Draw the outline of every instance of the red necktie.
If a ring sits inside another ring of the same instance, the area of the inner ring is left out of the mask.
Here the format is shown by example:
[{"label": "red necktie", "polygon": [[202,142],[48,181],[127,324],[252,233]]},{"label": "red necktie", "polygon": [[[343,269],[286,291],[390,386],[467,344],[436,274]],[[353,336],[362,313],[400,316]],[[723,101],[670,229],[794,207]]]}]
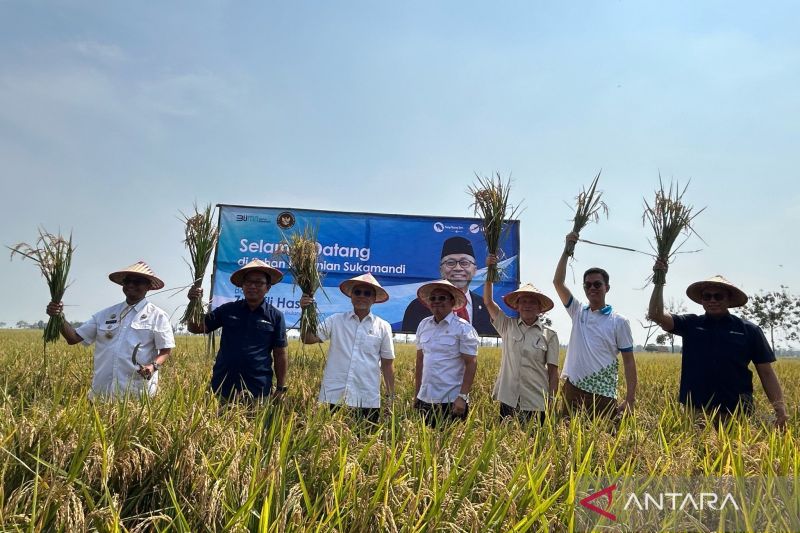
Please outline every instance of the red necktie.
[{"label": "red necktie", "polygon": [[456,315],[462,318],[468,322],[470,321],[469,314],[466,306],[465,306],[456,310]]}]

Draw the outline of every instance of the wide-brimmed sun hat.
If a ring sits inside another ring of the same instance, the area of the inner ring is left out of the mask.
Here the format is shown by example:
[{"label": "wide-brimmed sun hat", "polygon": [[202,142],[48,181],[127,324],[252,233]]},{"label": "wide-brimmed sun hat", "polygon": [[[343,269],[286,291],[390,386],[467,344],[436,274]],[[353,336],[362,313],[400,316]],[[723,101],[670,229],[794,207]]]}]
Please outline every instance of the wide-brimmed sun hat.
[{"label": "wide-brimmed sun hat", "polygon": [[746,304],[748,300],[748,296],[744,292],[720,275],[716,275],[706,280],[693,283],[687,288],[686,293],[691,300],[702,305],[702,294],[704,290],[712,288],[725,290],[730,294],[728,308],[740,307]]},{"label": "wide-brimmed sun hat", "polygon": [[262,272],[267,275],[271,285],[279,283],[283,276],[281,272],[258,259],[254,259],[233,273],[230,278],[231,283],[238,287],[242,287],[243,282],[245,275],[251,272]]},{"label": "wide-brimmed sun hat", "polygon": [[542,314],[554,308],[554,302],[547,296],[538,290],[533,284],[527,283],[516,290],[508,293],[502,297],[507,306],[514,310],[518,310],[517,302],[520,297],[524,295],[534,296],[539,302]]},{"label": "wide-brimmed sun hat", "polygon": [[351,278],[340,283],[340,291],[350,298],[353,288],[359,285],[368,285],[374,288],[376,293],[376,298],[375,303],[381,303],[386,302],[389,298],[387,291],[386,292],[370,272],[365,274]]},{"label": "wide-brimmed sun hat", "polygon": [[417,296],[424,305],[429,308],[428,298],[433,291],[437,289],[441,289],[451,294],[454,298],[455,302],[453,308],[458,309],[464,307],[466,304],[466,298],[463,292],[453,284],[446,280],[439,280],[427,283],[419,287],[417,292]]},{"label": "wide-brimmed sun hat", "polygon": [[110,273],[108,276],[111,281],[119,285],[123,285],[123,281],[127,275],[133,275],[148,279],[150,282],[150,286],[148,290],[157,290],[161,289],[165,286],[163,281],[155,275],[153,271],[148,264],[143,261],[138,261],[138,262],[123,269]]}]

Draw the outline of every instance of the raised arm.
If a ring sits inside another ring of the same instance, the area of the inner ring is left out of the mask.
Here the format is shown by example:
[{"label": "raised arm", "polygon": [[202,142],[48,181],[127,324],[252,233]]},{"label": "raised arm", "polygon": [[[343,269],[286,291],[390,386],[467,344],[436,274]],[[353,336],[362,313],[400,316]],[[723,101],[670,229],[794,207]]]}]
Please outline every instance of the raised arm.
[{"label": "raised arm", "polygon": [[[493,322],[501,310],[494,300],[493,295],[493,283],[487,277],[484,284],[483,296],[483,300]],[[487,256],[486,263],[487,267],[491,265],[497,265],[497,258],[495,254],[490,254]]]},{"label": "raised arm", "polygon": [[555,271],[553,281],[554,286],[562,304],[567,305],[572,297],[572,294],[565,284],[567,262],[569,258],[568,245],[570,243],[577,243],[579,237],[578,233],[571,232],[566,236],[565,245]]},{"label": "raised arm", "polygon": [[[672,315],[664,312],[663,297],[663,284],[654,284],[648,308],[648,318],[660,326],[664,331],[671,332],[674,328],[674,321]],[[661,270],[666,271],[667,267],[662,261],[656,260],[653,271]]]}]

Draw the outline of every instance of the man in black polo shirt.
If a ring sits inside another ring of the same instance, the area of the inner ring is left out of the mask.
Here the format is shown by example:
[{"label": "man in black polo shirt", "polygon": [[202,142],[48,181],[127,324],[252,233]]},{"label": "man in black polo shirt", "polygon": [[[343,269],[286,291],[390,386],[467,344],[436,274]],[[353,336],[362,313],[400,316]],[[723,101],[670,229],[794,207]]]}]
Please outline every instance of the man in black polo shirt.
[{"label": "man in black polo shirt", "polygon": [[[253,260],[232,274],[230,279],[235,286],[243,288],[244,299],[224,304],[207,314],[203,324],[188,323],[186,328],[193,333],[207,333],[223,327],[219,349],[212,373],[211,389],[225,399],[251,395],[256,399],[269,396],[272,388],[273,366],[276,382],[275,397],[286,392],[287,340],[283,314],[264,299],[271,286],[279,282],[283,274],[260,260]],[[202,298],[202,288],[189,290],[189,299]]]},{"label": "man in black polo shirt", "polygon": [[[689,314],[675,315],[663,312],[663,285],[655,285],[649,304],[649,318],[666,331],[683,337],[683,346],[679,401],[694,408],[717,410],[724,417],[732,413],[738,408],[746,414],[751,414],[754,406],[752,376],[749,364],[753,363],[766,394],[774,409],[776,417],[775,424],[779,427],[785,427],[787,416],[781,387],[772,365],[776,359],[761,329],[753,323],[731,314],[728,309],[742,306],[747,302],[748,296],[720,275],[692,284],[685,290],[688,297],[703,306],[705,313],[701,315]],[[666,270],[666,265],[657,260],[654,270]]]}]

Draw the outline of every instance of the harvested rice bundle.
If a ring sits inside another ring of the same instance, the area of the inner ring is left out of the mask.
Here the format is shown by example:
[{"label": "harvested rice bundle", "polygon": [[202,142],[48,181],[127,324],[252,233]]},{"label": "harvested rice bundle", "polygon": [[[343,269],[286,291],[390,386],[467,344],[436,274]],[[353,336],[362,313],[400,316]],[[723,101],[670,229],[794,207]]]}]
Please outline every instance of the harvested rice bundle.
[{"label": "harvested rice bundle", "polygon": [[[684,204],[683,199],[689,183],[681,189],[678,183],[671,183],[667,190],[665,187],[659,174],[659,188],[655,192],[655,198],[652,205],[644,199],[645,207],[642,218],[643,226],[649,222],[653,230],[655,242],[651,241],[651,246],[655,252],[655,257],[666,266],[689,237],[693,234],[697,235],[692,225],[693,219],[703,211],[705,207],[696,212],[692,206]],[[665,285],[666,270],[656,270],[653,275],[652,280],[655,285]],[[673,250],[673,246],[681,235],[685,236],[684,240]]]},{"label": "harvested rice bundle", "polygon": [[[317,269],[318,250],[317,231],[307,225],[302,232],[297,232],[285,237],[284,255],[295,286],[300,288],[303,294],[313,295],[322,284],[323,275]],[[316,335],[318,323],[318,312],[316,302],[302,309],[300,323],[300,335],[303,339],[308,332]]]},{"label": "harvested rice bundle", "polygon": [[[584,189],[576,196],[575,213],[573,220],[573,232],[578,233],[590,222],[599,222],[601,212],[608,216],[608,207],[602,200],[602,191],[598,191],[596,188],[600,175],[599,171],[590,185],[588,190]],[[567,249],[569,257],[574,255],[574,243],[569,243]]]},{"label": "harvested rice bundle", "polygon": [[[509,205],[510,177],[505,183],[497,172],[494,177],[482,177],[476,174],[477,182],[468,189],[468,193],[473,197],[472,207],[475,215],[479,216],[483,221],[483,232],[489,254],[498,255],[500,243],[504,235],[508,230],[508,225],[504,222],[511,219],[517,214],[518,206]],[[490,282],[496,282],[501,280],[502,274],[495,263],[488,267],[487,278]]]},{"label": "harvested rice bundle", "polygon": [[[209,204],[200,211],[195,203],[194,208],[194,213],[191,217],[181,213],[185,227],[185,238],[184,243],[189,252],[191,260],[188,264],[192,278],[192,288],[198,288],[202,285],[203,279],[219,236],[219,231],[213,219],[213,207]],[[191,300],[181,320],[182,323],[202,324],[204,319],[205,311],[203,304],[199,298]]]},{"label": "harvested rice bundle", "polygon": [[[35,247],[23,242],[11,248],[11,258],[18,254],[24,259],[30,259],[36,263],[47,282],[52,302],[58,302],[62,300],[68,284],[68,277],[74,250],[71,233],[67,240],[59,234],[55,236],[40,227]],[[64,319],[63,315],[50,317],[43,333],[44,343],[54,342],[59,338],[61,329]]]}]

